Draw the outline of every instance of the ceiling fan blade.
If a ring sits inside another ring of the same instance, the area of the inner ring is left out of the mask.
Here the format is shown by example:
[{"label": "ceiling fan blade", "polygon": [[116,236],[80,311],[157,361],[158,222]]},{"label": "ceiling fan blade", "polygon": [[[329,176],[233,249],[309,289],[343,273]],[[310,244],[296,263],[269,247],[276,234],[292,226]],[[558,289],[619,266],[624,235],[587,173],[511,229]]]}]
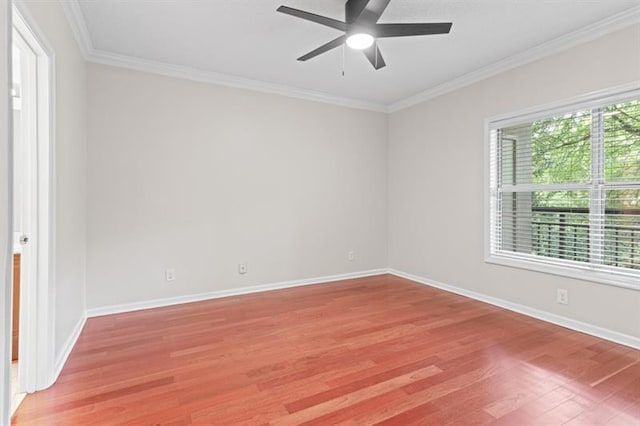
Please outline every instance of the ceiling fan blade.
[{"label": "ceiling fan blade", "polygon": [[346,23],[353,23],[358,19],[365,9],[370,0],[348,0],[345,5],[345,19]]},{"label": "ceiling fan blade", "polygon": [[378,47],[377,44],[375,44],[368,48],[363,50],[363,52],[369,61],[373,66],[377,70],[386,66],[386,64]]},{"label": "ceiling fan blade", "polygon": [[343,44],[346,39],[346,35],[343,35],[331,41],[308,53],[298,58],[298,61],[306,61],[319,55],[335,48]]},{"label": "ceiling fan blade", "polygon": [[370,0],[366,6],[365,10],[361,14],[358,20],[362,23],[369,24],[374,24],[378,21],[390,2],[390,0]]},{"label": "ceiling fan blade", "polygon": [[296,9],[285,6],[280,6],[276,11],[293,16],[313,22],[336,29],[342,31],[346,31],[347,28],[346,23],[327,17]]},{"label": "ceiling fan blade", "polygon": [[400,23],[398,24],[377,24],[375,27],[375,36],[380,38],[387,37],[395,37],[414,36],[440,34],[444,34],[449,33],[453,23]]}]

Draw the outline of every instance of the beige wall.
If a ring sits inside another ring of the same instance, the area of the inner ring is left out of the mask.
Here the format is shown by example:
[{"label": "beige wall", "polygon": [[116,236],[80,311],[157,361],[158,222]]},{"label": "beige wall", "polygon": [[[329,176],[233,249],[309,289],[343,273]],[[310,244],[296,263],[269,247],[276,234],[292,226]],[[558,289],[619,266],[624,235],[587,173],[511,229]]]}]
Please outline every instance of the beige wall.
[{"label": "beige wall", "polygon": [[56,1],[25,0],[24,5],[55,53],[55,131],[55,196],[56,200],[55,217],[56,226],[55,235],[56,246],[55,273],[55,342],[56,358],[60,355],[75,326],[83,316],[85,311],[86,247],[86,65],[74,38],[61,5]]},{"label": "beige wall", "polygon": [[[640,292],[594,283],[484,263],[483,226],[484,119],[498,114],[511,112],[640,80],[640,26],[636,25],[567,51],[521,67],[413,107],[391,114],[389,118],[388,195],[389,220],[388,235],[390,268],[545,311],[640,338]],[[555,303],[556,287],[569,289],[571,305],[565,306]]]},{"label": "beige wall", "polygon": [[[386,267],[386,118],[384,114],[194,82],[100,65],[90,64],[89,69],[89,135],[88,308],[101,307],[381,268]],[[177,280],[170,283],[165,280],[165,268],[176,268]],[[248,274],[238,275],[237,263],[248,262]],[[353,249],[357,260],[348,262],[347,252]]]}]

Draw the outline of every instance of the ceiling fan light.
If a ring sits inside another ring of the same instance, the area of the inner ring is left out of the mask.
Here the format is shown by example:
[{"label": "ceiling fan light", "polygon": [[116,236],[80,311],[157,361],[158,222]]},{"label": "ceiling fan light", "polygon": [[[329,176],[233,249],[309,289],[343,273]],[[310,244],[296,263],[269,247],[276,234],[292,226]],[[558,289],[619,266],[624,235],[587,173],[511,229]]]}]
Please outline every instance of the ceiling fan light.
[{"label": "ceiling fan light", "polygon": [[369,34],[363,33],[359,33],[351,35],[347,38],[346,42],[349,47],[353,49],[359,50],[363,50],[369,48],[374,42],[374,37]]}]

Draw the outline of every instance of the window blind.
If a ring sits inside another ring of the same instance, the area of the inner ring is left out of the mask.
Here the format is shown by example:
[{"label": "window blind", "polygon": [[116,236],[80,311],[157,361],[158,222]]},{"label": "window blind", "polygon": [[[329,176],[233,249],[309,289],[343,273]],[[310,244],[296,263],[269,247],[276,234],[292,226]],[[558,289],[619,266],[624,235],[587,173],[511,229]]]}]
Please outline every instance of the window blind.
[{"label": "window blind", "polygon": [[535,118],[509,122],[505,126],[495,122],[490,128],[489,168],[490,172],[490,220],[489,245],[491,254],[543,263],[607,272],[638,278],[637,284],[640,288],[640,98],[635,98],[617,102],[593,103],[587,107],[546,115],[538,113]]}]

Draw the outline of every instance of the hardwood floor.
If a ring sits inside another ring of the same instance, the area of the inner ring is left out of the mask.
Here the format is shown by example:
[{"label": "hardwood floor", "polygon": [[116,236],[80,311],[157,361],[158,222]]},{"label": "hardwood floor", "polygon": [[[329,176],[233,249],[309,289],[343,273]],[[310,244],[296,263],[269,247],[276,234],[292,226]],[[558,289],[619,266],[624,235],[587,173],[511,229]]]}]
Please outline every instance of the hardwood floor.
[{"label": "hardwood floor", "polygon": [[640,425],[640,351],[572,331],[396,277],[381,276],[222,299],[90,319],[55,386],[27,397],[14,418],[13,424],[80,425],[125,424],[174,425],[196,424],[347,425],[378,424],[401,425],[419,424],[572,425]]}]

